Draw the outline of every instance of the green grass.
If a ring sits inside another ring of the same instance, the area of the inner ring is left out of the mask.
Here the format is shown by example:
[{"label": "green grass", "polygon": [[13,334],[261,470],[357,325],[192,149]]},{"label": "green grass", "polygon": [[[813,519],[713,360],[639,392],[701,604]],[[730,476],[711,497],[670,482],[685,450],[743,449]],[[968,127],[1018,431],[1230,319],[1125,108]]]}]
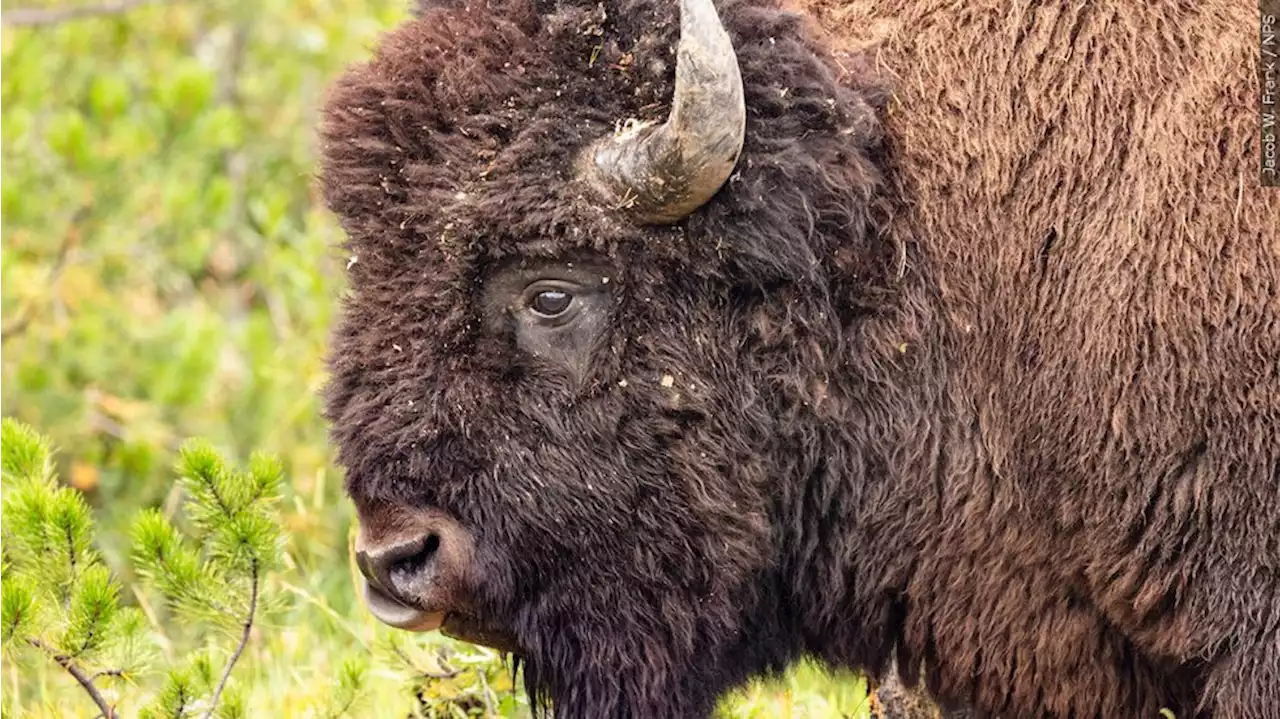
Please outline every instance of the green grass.
[{"label": "green grass", "polygon": [[[350,552],[354,526],[318,411],[326,335],[343,285],[339,229],[318,201],[313,183],[315,112],[328,81],[344,66],[367,55],[378,34],[402,19],[409,0],[173,0],[142,5],[122,15],[3,31],[0,151],[2,226],[3,412],[51,436],[59,451],[57,472],[89,500],[102,531],[98,542],[109,565],[133,588],[126,558],[129,523],[138,510],[154,506],[171,515],[180,506],[173,468],[177,448],[186,437],[204,436],[239,463],[256,449],[281,457],[287,478],[283,514],[289,539],[283,567],[267,584],[283,605],[254,635],[234,679],[243,690],[251,716],[325,717],[336,678],[364,668],[363,693],[351,716],[405,716],[418,704],[410,671],[391,643],[420,670],[430,671],[440,651],[454,669],[479,666],[497,697],[492,708],[502,716],[520,716],[522,700],[488,651],[435,636],[404,637],[378,625],[359,604]],[[725,717],[816,717],[866,714],[862,681],[802,665],[779,681],[753,684],[723,703]],[[89,717],[91,706],[70,679],[49,662],[21,668],[6,659],[2,672],[4,716]],[[123,601],[143,609],[164,661],[190,651],[148,595],[127,588]],[[446,706],[450,697],[473,702],[478,674],[469,670],[450,679],[422,680],[423,693]],[[146,683],[121,690],[132,702],[151,689]],[[4,2],[4,10],[41,4]]]}]

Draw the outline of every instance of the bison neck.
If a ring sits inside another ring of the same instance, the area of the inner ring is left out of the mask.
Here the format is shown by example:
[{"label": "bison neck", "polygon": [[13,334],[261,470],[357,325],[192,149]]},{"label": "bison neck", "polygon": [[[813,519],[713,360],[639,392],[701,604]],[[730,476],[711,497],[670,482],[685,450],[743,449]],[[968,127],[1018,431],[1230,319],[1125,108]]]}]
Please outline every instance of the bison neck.
[{"label": "bison neck", "polygon": [[[1273,202],[1255,180],[1255,109],[1244,90],[1253,86],[1256,26],[1221,2],[1082,3],[983,1],[948,5],[897,0],[859,4],[798,0],[844,49],[867,50],[899,80],[887,122],[896,192],[910,199],[887,233],[902,242],[916,241],[933,292],[932,319],[939,357],[884,383],[920,381],[932,387],[870,388],[867,409],[855,421],[890,427],[880,441],[849,442],[841,469],[827,467],[811,501],[826,524],[812,528],[811,544],[833,541],[831,517],[852,518],[834,547],[799,548],[798,558],[816,557],[808,590],[816,651],[836,659],[875,664],[894,640],[908,653],[907,673],[925,661],[933,685],[993,713],[1017,716],[1157,716],[1162,706],[1195,717],[1196,693],[1217,709],[1262,706],[1275,674],[1242,682],[1238,668],[1275,660],[1274,621],[1267,641],[1253,616],[1274,616],[1275,573],[1257,580],[1260,556],[1274,563],[1274,531],[1239,528],[1280,526],[1275,480],[1277,313],[1277,269]],[[922,318],[902,313],[900,329]]]}]

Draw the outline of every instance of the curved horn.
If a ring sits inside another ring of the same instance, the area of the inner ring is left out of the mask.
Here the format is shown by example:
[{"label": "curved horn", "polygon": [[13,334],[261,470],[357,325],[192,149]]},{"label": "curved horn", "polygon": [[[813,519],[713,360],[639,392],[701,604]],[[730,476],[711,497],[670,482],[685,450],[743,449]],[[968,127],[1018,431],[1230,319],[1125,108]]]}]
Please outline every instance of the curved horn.
[{"label": "curved horn", "polygon": [[742,83],[734,48],[711,0],[681,0],[680,20],[681,26],[673,101],[669,118],[662,125],[646,124],[600,140],[588,149],[586,172],[590,181],[612,204],[629,212],[641,222],[664,224],[678,221],[709,201],[731,174],[742,148],[745,132],[745,108]]}]

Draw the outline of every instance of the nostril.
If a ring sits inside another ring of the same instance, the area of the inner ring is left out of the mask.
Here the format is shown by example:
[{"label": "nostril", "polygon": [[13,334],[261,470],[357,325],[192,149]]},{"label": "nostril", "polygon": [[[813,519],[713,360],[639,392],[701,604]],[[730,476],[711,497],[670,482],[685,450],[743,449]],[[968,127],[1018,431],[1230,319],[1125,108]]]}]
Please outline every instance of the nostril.
[{"label": "nostril", "polygon": [[440,540],[439,535],[432,533],[413,545],[406,547],[402,554],[391,562],[388,569],[394,583],[399,587],[426,573],[427,568],[440,546]]},{"label": "nostril", "polygon": [[399,601],[410,603],[409,598],[418,595],[435,581],[436,556],[440,550],[442,539],[439,533],[431,533],[410,541],[358,551],[356,556],[357,564],[373,586]]}]

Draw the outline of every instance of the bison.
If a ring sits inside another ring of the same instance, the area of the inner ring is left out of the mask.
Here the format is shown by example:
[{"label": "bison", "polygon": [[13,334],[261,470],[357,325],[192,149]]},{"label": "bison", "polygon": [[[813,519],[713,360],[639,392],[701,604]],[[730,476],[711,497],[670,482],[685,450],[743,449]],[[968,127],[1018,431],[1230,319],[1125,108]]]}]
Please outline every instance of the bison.
[{"label": "bison", "polygon": [[534,705],[563,717],[705,717],[725,690],[805,656],[922,686],[945,707],[1002,717],[1280,717],[1280,203],[1256,179],[1257,8],[1244,1],[825,0],[517,0],[430,0],[333,85],[321,122],[321,190],[347,234],[349,289],[332,340],[326,414],[361,526],[356,551],[372,613],[396,627],[443,632],[512,652]]}]

